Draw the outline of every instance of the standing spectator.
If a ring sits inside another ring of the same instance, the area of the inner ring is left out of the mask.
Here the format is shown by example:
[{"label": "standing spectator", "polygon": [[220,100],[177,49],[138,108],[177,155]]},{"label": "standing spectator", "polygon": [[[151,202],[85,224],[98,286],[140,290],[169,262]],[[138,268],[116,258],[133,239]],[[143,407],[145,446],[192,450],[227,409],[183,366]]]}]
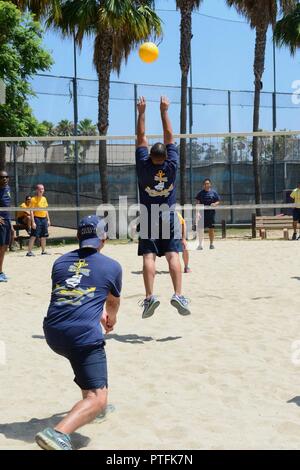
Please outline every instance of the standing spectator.
[{"label": "standing spectator", "polygon": [[45,255],[48,253],[45,251],[46,247],[46,239],[49,235],[48,232],[48,228],[50,225],[50,220],[48,211],[45,209],[49,206],[46,198],[44,195],[45,190],[43,184],[38,184],[36,187],[36,196],[31,197],[31,208],[37,208],[41,210],[31,211],[31,236],[29,240],[28,249],[26,256],[35,256],[32,250],[36,238],[39,238],[40,240],[42,251],[41,255]]},{"label": "standing spectator", "polygon": [[[208,228],[209,232],[210,245],[210,249],[215,249],[214,245],[215,229],[214,231],[215,223],[215,210],[209,209],[211,210],[204,210],[204,227],[201,223],[200,225],[201,213],[198,222],[198,231],[199,243],[198,250],[203,250],[204,233],[203,229]],[[206,178],[203,182],[203,187],[201,191],[196,195],[196,200],[197,204],[201,204],[206,206],[217,207],[220,203],[220,198],[217,192],[212,189],[212,184],[210,179]]]},{"label": "standing spectator", "polygon": [[[3,271],[3,267],[4,257],[13,237],[14,231],[11,224],[11,219],[9,211],[1,211],[0,214],[0,282],[7,282],[8,278]],[[4,171],[0,171],[0,207],[8,208],[11,204],[11,199],[8,174]]]},{"label": "standing spectator", "polygon": [[26,227],[26,231],[30,234],[31,228],[31,214],[29,209],[31,204],[31,196],[27,195],[24,202],[20,205],[20,208],[25,209],[22,211],[18,211],[17,214],[16,218],[17,224],[23,225]]},{"label": "standing spectator", "polygon": [[[297,188],[293,190],[291,194],[290,193],[290,198],[293,199],[297,206],[293,211],[293,227],[294,231],[293,235],[292,240],[296,240],[297,238],[297,227],[299,222],[300,224],[300,182],[297,183]],[[298,240],[300,240],[300,235],[299,233]]]}]

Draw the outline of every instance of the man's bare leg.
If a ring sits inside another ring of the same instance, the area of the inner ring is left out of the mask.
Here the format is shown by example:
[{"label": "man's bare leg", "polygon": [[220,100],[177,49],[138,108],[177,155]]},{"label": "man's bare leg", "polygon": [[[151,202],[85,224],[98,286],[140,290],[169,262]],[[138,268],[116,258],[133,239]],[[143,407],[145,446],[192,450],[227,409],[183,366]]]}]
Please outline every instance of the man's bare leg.
[{"label": "man's bare leg", "polygon": [[7,245],[2,245],[4,246],[0,246],[0,273],[4,272],[3,271],[3,267],[4,257],[8,247]]},{"label": "man's bare leg", "polygon": [[189,268],[189,251],[186,249],[184,249],[183,252],[182,257],[183,255],[184,267],[184,268],[186,272]]},{"label": "man's bare leg", "polygon": [[209,235],[210,243],[210,247],[212,247],[214,243],[215,233],[214,228],[209,228]]},{"label": "man's bare leg", "polygon": [[146,294],[146,298],[150,298],[153,294],[154,283],[156,271],[156,266],[155,264],[156,256],[153,252],[148,254],[144,254],[143,257],[143,272],[144,282]]},{"label": "man's bare leg", "polygon": [[79,428],[93,421],[97,415],[105,409],[107,405],[107,387],[102,389],[82,390],[83,399],[76,403],[69,413],[67,415],[55,428],[56,431],[66,434],[71,434]]},{"label": "man's bare leg", "polygon": [[42,253],[44,253],[46,249],[46,238],[44,237],[43,236],[40,240],[41,245]]},{"label": "man's bare leg", "polygon": [[182,277],[181,266],[180,262],[179,253],[175,252],[168,252],[170,253],[166,253],[166,258],[168,262],[169,266],[169,269],[172,281],[174,288],[174,292],[175,294],[180,296],[182,292]]},{"label": "man's bare leg", "polygon": [[30,238],[28,244],[28,253],[31,253],[36,239],[37,238],[33,236],[31,237]]}]

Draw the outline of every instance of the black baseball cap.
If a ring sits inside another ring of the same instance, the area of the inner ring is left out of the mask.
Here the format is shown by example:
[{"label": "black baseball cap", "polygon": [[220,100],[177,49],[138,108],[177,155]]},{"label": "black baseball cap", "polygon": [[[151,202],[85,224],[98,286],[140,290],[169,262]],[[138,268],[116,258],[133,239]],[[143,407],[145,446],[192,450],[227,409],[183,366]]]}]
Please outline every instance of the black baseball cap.
[{"label": "black baseball cap", "polygon": [[78,228],[78,236],[80,248],[91,248],[98,249],[100,246],[102,241],[107,238],[107,227],[105,222],[103,218],[96,215],[90,215],[84,217],[80,222]]}]

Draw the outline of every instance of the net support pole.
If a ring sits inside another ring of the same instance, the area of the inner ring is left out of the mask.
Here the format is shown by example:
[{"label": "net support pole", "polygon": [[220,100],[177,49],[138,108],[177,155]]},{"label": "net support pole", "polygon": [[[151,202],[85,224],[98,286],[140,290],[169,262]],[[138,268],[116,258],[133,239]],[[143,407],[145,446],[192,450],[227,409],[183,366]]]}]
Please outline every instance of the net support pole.
[{"label": "net support pole", "polygon": [[[275,205],[277,201],[277,176],[276,155],[276,138],[277,137],[273,136],[272,141],[272,152],[273,174],[273,201]],[[277,122],[276,109],[276,92],[273,92],[272,97],[273,122],[273,131],[276,131]],[[274,209],[274,215],[276,215],[276,209]]]},{"label": "net support pole", "polygon": [[[74,135],[77,136],[78,134],[78,98],[77,75],[77,60],[76,47],[75,34],[74,32],[73,42],[74,64],[74,76],[72,80],[73,88],[73,97],[74,119]],[[76,189],[76,206],[79,207],[80,205],[80,194],[79,171],[79,160],[78,141],[75,141],[74,153],[75,161],[75,167]],[[76,218],[77,226],[79,225],[80,215],[79,211],[76,211]]]},{"label": "net support pole", "polygon": [[[192,205],[193,201],[193,191],[194,193],[193,186],[193,166],[192,151],[192,147],[193,141],[190,137],[189,142],[189,165],[190,191],[190,202]],[[189,88],[189,133],[192,134],[193,124],[193,89],[191,85]]]},{"label": "net support pole", "polygon": [[[230,197],[230,205],[234,205],[234,196],[233,175],[233,171],[232,150],[232,137],[229,137],[228,148],[229,173],[229,177]],[[232,124],[231,103],[231,92],[232,91],[228,90],[228,129],[230,134],[232,131]],[[234,223],[234,213],[232,209],[230,212],[230,217],[231,223]]]},{"label": "net support pole", "polygon": [[[276,92],[277,94],[276,65],[276,45],[273,37],[273,74],[274,90],[272,96],[272,111],[273,127],[273,131],[276,131],[277,125],[277,99]],[[273,164],[273,201],[275,205],[277,201],[277,177],[276,154],[276,138],[274,135],[272,141]],[[276,215],[276,209],[274,209],[274,215]]]},{"label": "net support pole", "polygon": [[[137,113],[138,92],[138,85],[136,84],[134,84],[134,130],[135,132],[133,133],[136,133],[137,127],[137,122],[138,118]],[[137,171],[135,168],[136,187],[136,200],[138,204],[139,202],[139,191],[138,182]]]},{"label": "net support pole", "polygon": [[19,185],[18,176],[17,157],[17,143],[14,143],[12,144],[13,148],[13,153],[14,173],[14,194],[15,192],[14,199],[15,206],[16,208],[19,204]]}]

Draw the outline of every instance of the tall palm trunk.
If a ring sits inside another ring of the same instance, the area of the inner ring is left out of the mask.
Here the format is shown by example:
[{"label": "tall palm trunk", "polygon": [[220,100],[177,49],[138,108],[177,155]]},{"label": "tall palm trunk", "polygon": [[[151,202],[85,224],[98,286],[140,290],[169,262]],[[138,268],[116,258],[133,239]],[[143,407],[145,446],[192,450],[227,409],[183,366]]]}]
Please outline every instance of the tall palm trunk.
[{"label": "tall palm trunk", "polygon": [[[262,84],[262,78],[264,71],[266,46],[268,23],[256,27],[255,57],[254,60],[255,89],[254,98],[253,127],[253,132],[259,131],[260,100]],[[252,150],[253,160],[253,168],[255,192],[255,203],[260,205],[262,201],[261,192],[261,183],[259,159],[258,137],[253,137],[253,146]],[[261,215],[261,211],[257,209],[257,215]]]},{"label": "tall palm trunk", "polygon": [[[112,67],[112,34],[107,33],[96,36],[95,44],[94,60],[98,76],[98,125],[99,135],[103,136],[107,134],[109,123],[109,100],[110,78]],[[100,176],[102,200],[103,204],[109,202],[107,164],[107,143],[105,140],[99,142],[99,159],[98,163]]]},{"label": "tall palm trunk", "polygon": [[[181,20],[180,29],[181,33],[180,56],[181,78],[181,102],[180,125],[180,134],[186,134],[187,130],[187,102],[188,80],[188,75],[190,66],[191,48],[192,24],[192,6],[188,4],[180,7],[181,15]],[[181,205],[185,205],[187,201],[186,180],[186,170],[187,150],[186,139],[180,139],[180,201]]]},{"label": "tall palm trunk", "polygon": [[6,162],[6,157],[5,159],[6,151],[6,146],[5,142],[0,142],[0,171],[4,171],[5,170]]}]

